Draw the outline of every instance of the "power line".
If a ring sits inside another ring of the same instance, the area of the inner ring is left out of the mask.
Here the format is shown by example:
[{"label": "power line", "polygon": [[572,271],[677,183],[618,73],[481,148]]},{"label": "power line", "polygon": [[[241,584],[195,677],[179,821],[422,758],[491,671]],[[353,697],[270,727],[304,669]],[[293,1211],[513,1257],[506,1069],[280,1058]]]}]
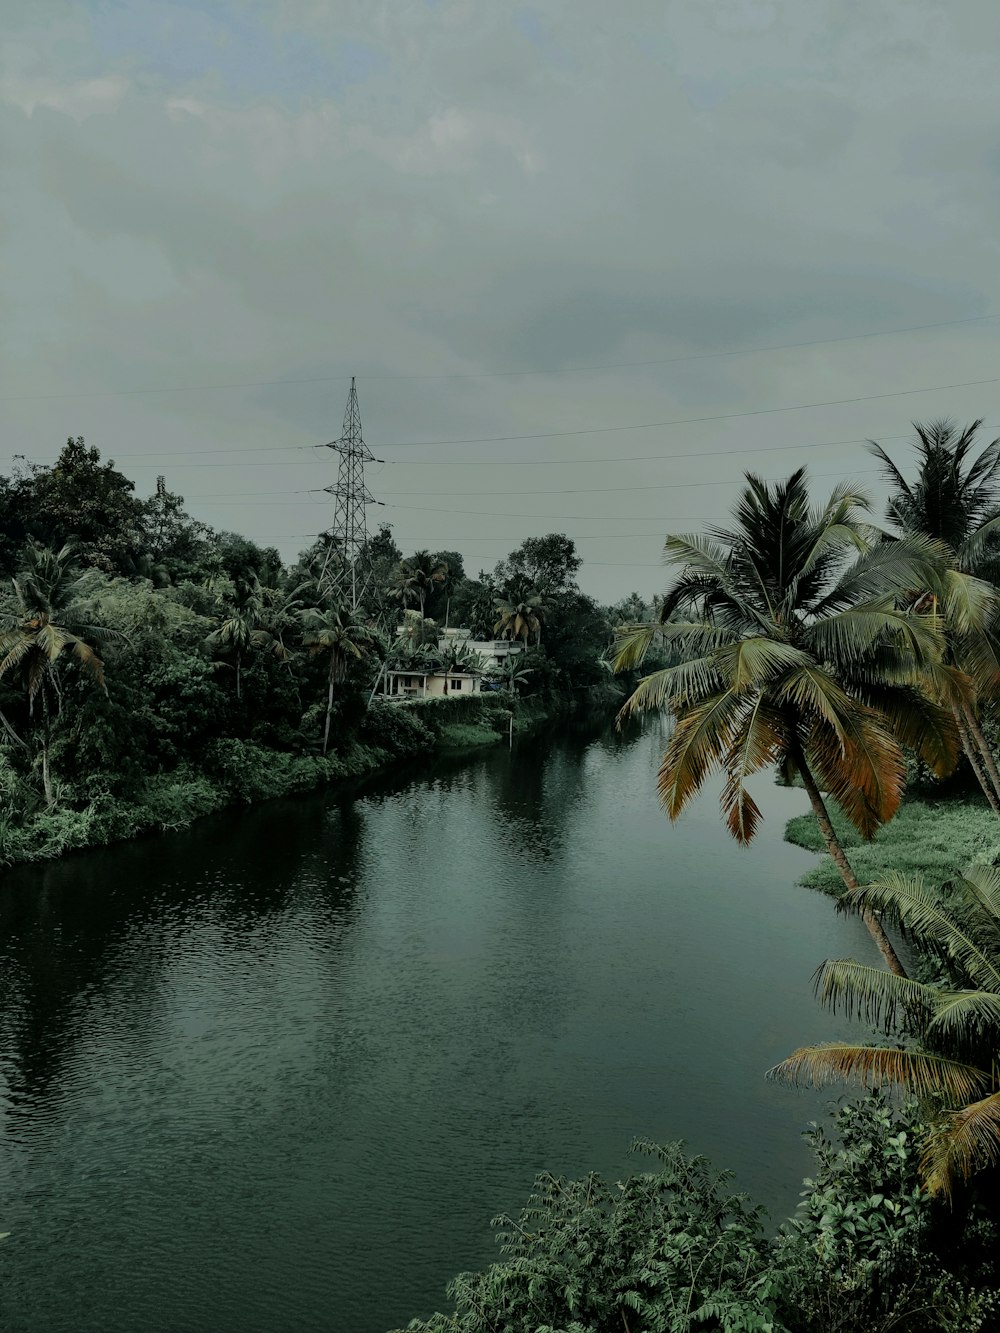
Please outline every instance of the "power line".
[{"label": "power line", "polygon": [[1000,383],[1000,376],[971,381],[832,400],[827,400],[773,408],[625,425],[616,425],[594,428],[504,436],[405,442],[382,446],[387,448],[420,447],[461,444],[466,445],[526,441],[541,439],[647,430],[686,424],[738,419],[783,413],[837,405],[845,405],[990,384]]},{"label": "power line", "polygon": [[[802,444],[766,446],[754,446],[748,449],[699,450],[683,453],[638,455],[595,459],[591,458],[511,460],[480,459],[442,460],[385,460],[388,465],[401,467],[424,466],[452,467],[459,466],[578,466],[582,464],[615,464],[634,461],[670,461],[677,459],[723,456],[737,456],[743,454],[799,450],[867,443],[869,437],[856,437],[848,439]],[[880,440],[911,439],[909,432],[895,435],[879,435]]]},{"label": "power line", "polygon": [[[584,519],[596,520],[606,518],[613,522],[618,516],[632,521],[631,516],[573,515],[521,514],[501,511],[473,511],[456,508],[424,507],[390,503],[385,507],[418,512],[468,514],[491,517],[549,518]],[[720,485],[731,486],[742,484],[743,478],[734,478],[701,482],[679,483],[675,485],[619,488],[595,488],[596,494],[619,490],[687,489]],[[854,470],[854,475],[867,475],[879,472],[879,469]],[[841,477],[841,473],[813,474],[819,478]],[[549,491],[536,491],[531,494],[560,494],[577,492]],[[768,481],[780,481],[784,478],[764,478]],[[524,494],[522,492],[494,493],[497,494]],[[651,521],[659,521],[659,516],[654,516]]]},{"label": "power line", "polygon": [[[363,378],[367,380],[394,381],[422,381],[541,376],[571,373],[591,373],[608,370],[651,367],[841,343],[987,322],[999,318],[1000,313],[977,316],[819,339],[800,340],[782,344],[760,345],[656,359],[566,367],[408,375],[374,373]],[[0,401],[51,400],[137,396],[151,394],[212,391],[321,383],[346,382],[352,376],[338,375],[269,380],[239,381],[210,384],[151,387],[122,390],[16,394],[0,396]]]}]

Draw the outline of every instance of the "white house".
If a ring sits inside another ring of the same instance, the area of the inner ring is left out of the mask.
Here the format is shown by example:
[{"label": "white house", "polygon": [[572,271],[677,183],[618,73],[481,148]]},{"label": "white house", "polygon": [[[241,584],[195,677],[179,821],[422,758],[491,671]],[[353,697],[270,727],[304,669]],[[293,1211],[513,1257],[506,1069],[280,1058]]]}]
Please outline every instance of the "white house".
[{"label": "white house", "polygon": [[523,643],[504,639],[484,640],[472,639],[470,630],[463,628],[451,628],[443,630],[439,638],[438,646],[443,650],[453,645],[466,645],[483,659],[484,668],[487,672],[500,667],[510,658],[521,654],[525,651]]},{"label": "white house", "polygon": [[400,699],[413,698],[437,698],[466,696],[481,693],[481,674],[461,671],[446,672],[442,669],[423,671],[413,668],[398,670],[390,670],[386,673],[385,692],[387,697]]}]

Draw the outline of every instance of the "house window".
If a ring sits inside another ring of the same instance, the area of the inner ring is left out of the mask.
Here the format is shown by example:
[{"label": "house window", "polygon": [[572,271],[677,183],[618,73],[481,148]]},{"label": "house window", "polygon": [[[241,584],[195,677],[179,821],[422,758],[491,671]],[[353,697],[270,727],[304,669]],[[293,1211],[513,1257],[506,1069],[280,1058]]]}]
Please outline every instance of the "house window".
[{"label": "house window", "polygon": [[462,690],[462,679],[452,678],[449,683],[450,690]]}]

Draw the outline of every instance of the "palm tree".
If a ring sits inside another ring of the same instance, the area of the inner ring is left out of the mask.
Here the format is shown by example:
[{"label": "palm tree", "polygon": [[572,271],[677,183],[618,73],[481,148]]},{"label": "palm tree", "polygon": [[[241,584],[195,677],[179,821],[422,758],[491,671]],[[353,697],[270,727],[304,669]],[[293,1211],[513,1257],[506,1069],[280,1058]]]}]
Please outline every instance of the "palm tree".
[{"label": "palm tree", "polygon": [[[87,639],[99,641],[107,632],[82,622],[81,599],[93,581],[94,571],[80,572],[74,565],[74,547],[67,543],[57,552],[33,543],[26,548],[26,565],[22,574],[12,581],[17,605],[16,615],[0,631],[0,677],[17,676],[27,695],[29,721],[34,722],[40,708],[43,720],[39,729],[43,785],[47,804],[52,805],[53,796],[49,766],[49,730],[52,711],[61,713],[62,694],[57,663],[67,651],[99,687],[105,690],[104,663]],[[24,743],[5,717],[1,719],[9,736],[23,746]]]},{"label": "palm tree", "polygon": [[[858,882],[834,830],[821,787],[866,839],[897,811],[904,787],[903,744],[914,748],[937,774],[952,771],[958,745],[951,716],[919,689],[920,671],[940,653],[940,638],[931,622],[897,609],[896,598],[917,582],[929,580],[941,560],[936,546],[926,538],[909,537],[892,544],[867,545],[861,519],[867,502],[847,484],[838,488],[824,507],[810,509],[803,468],[775,486],[751,475],[736,508],[734,529],[714,529],[709,536],[673,536],[666,539],[666,557],[681,573],[663,601],[658,622],[621,630],[614,664],[618,671],[638,666],[653,642],[664,643],[676,664],[642,678],[618,716],[669,707],[677,720],[659,769],[658,790],[671,818],[676,818],[714,768],[725,772],[722,803],[731,834],[742,844],[753,839],[761,814],[745,785],[750,775],[775,764],[786,780],[801,778],[828,850],[850,891]],[[903,974],[899,959],[878,920],[866,910],[865,922],[891,970]]]},{"label": "palm tree", "polygon": [[520,687],[526,684],[528,680],[534,673],[533,669],[521,665],[519,656],[511,655],[498,667],[494,668],[493,674],[499,677],[505,692],[511,695],[517,694]]},{"label": "palm tree", "polygon": [[887,503],[887,518],[905,533],[921,533],[938,541],[949,552],[949,563],[938,585],[913,592],[914,604],[942,617],[948,648],[937,683],[942,700],[953,710],[966,758],[995,813],[1000,814],[1000,771],[977,714],[977,698],[995,699],[1000,693],[1000,638],[997,633],[1000,601],[996,586],[1000,578],[1000,439],[995,439],[974,457],[975,436],[982,423],[979,419],[960,432],[948,419],[923,425],[914,423],[918,467],[915,482],[909,483],[884,449],[872,440],[868,448],[882,462],[884,478],[896,489]]},{"label": "palm tree", "polygon": [[236,698],[241,701],[241,684],[243,658],[250,653],[253,647],[261,644],[261,629],[266,616],[265,599],[258,577],[254,575],[250,580],[238,580],[234,585],[232,596],[223,608],[223,618],[217,627],[207,636],[206,643],[214,651],[231,652],[235,659]]},{"label": "palm tree", "polygon": [[1000,1160],[1000,868],[974,866],[939,890],[932,890],[919,878],[892,873],[874,884],[848,892],[840,901],[843,909],[868,911],[894,923],[937,961],[946,976],[940,984],[925,984],[861,964],[852,959],[826,961],[817,974],[817,992],[823,1004],[864,1019],[884,1032],[908,1039],[889,1045],[830,1043],[798,1049],[770,1074],[793,1083],[808,1082],[818,1086],[848,1078],[869,1085],[896,1084],[930,1101],[935,1107],[923,1161],[925,1182],[931,1193],[949,1195],[956,1182]]},{"label": "palm tree", "polygon": [[417,604],[422,620],[424,616],[427,595],[435,587],[444,583],[448,577],[449,567],[445,561],[435,561],[428,551],[422,549],[409,559],[401,560],[395,571],[390,593],[402,606]]},{"label": "palm tree", "polygon": [[302,612],[303,644],[311,656],[328,655],[328,689],[323,742],[323,754],[327,754],[335,689],[345,679],[350,661],[363,659],[378,644],[378,635],[374,630],[354,619],[353,613],[345,603],[334,600],[328,594],[324,608],[310,608]]},{"label": "palm tree", "polygon": [[523,640],[526,648],[533,636],[536,643],[540,643],[542,627],[544,622],[544,603],[540,594],[534,593],[499,600],[496,607],[497,619],[493,628],[503,638]]}]

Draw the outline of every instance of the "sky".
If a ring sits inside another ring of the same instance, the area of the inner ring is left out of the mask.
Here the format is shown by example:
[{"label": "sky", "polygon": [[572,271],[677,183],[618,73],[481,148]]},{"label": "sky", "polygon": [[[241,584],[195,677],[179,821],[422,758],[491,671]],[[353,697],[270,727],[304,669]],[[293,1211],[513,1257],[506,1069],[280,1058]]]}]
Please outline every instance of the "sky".
[{"label": "sky", "polygon": [[460,549],[469,573],[491,565],[527,536],[563,531],[579,542],[582,587],[604,602],[664,587],[663,536],[723,521],[746,469],[777,478],[806,463],[818,498],[846,474],[884,494],[863,440],[874,436],[905,462],[914,419],[982,417],[1000,435],[1000,95],[994,69],[1000,16],[989,0],[678,0],[550,0],[534,5],[492,0],[7,1],[0,96],[2,471],[18,456],[48,464],[68,436],[82,435],[150,494],[160,473],[199,519],[276,546],[290,559],[331,521],[337,456],[321,446],[339,436],[351,374],[356,375],[365,439],[371,449],[369,526],[389,521],[402,548]]}]

